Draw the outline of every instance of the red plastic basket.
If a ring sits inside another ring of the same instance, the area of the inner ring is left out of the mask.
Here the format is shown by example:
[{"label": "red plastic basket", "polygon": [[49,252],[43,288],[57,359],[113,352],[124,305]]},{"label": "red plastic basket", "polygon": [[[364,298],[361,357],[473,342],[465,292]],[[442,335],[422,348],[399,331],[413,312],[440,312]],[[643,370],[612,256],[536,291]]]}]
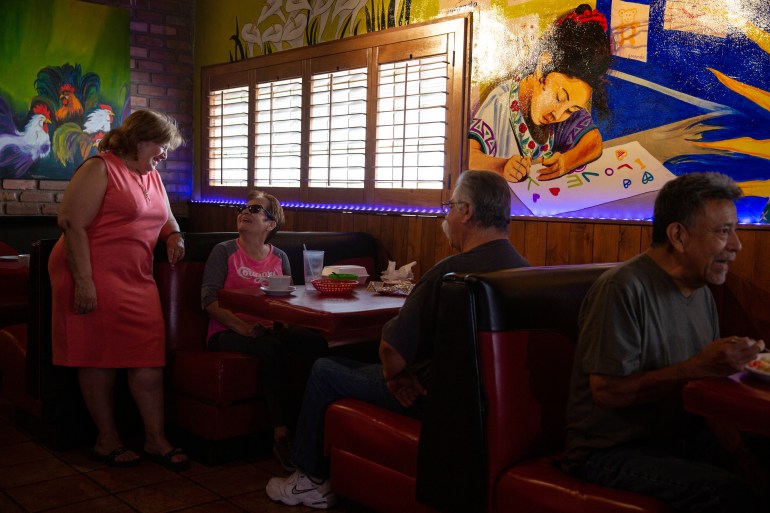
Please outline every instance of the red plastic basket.
[{"label": "red plastic basket", "polygon": [[330,294],[339,295],[351,293],[358,284],[357,280],[336,279],[322,278],[311,281],[312,285],[320,292],[324,294]]}]

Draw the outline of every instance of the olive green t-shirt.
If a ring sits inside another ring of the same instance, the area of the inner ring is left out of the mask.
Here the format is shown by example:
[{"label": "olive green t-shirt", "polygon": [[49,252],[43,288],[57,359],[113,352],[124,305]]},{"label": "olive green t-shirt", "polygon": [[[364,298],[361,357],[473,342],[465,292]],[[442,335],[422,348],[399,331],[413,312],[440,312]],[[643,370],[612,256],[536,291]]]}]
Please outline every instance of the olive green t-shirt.
[{"label": "olive green t-shirt", "polygon": [[701,352],[704,346],[719,337],[717,310],[710,290],[705,286],[697,290],[688,298],[683,295],[672,278],[647,255],[641,254],[602,275],[588,292],[581,307],[579,322],[580,331],[572,373],[566,423],[566,449],[562,461],[563,467],[569,471],[582,462],[590,452],[630,443],[664,443],[679,436],[685,417],[681,407],[681,394],[673,394],[666,399],[626,408],[603,408],[594,403],[589,384],[589,376],[593,373],[619,377],[670,366],[688,359]]}]

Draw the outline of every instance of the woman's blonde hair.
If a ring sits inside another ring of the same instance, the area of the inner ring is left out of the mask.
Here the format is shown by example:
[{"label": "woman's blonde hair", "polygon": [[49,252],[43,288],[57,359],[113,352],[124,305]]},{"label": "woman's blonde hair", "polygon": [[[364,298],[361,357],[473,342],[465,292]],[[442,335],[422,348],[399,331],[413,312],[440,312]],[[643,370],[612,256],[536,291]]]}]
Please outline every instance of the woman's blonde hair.
[{"label": "woman's blonde hair", "polygon": [[142,109],[134,112],[127,117],[121,126],[108,132],[99,143],[98,150],[103,151],[110,151],[118,155],[137,158],[137,147],[140,142],[153,142],[167,146],[169,151],[175,149],[185,142],[174,119],[168,115],[152,109]]}]

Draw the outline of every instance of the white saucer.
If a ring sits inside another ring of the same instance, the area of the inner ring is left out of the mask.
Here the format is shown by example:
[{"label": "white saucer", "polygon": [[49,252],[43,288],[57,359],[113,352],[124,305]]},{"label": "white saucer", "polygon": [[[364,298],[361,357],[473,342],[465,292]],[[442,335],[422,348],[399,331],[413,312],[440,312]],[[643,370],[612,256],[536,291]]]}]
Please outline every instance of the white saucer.
[{"label": "white saucer", "polygon": [[281,296],[290,295],[296,290],[296,286],[291,286],[285,290],[271,290],[264,286],[259,287],[266,295],[271,296]]},{"label": "white saucer", "polygon": [[18,261],[18,255],[8,255],[6,256],[0,256],[0,261]]}]

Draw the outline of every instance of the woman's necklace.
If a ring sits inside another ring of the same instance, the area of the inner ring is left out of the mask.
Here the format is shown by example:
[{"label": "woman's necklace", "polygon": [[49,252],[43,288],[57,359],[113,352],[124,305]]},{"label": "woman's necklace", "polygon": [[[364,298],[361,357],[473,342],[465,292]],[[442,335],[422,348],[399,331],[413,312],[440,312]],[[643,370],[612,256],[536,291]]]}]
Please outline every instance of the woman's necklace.
[{"label": "woman's necklace", "polygon": [[[141,180],[141,175],[133,170],[131,170],[131,174],[132,174],[139,185],[145,197],[148,204],[151,204],[151,199],[149,194],[148,187],[144,186],[144,185]],[[149,183],[149,177],[148,179],[148,185]]]},{"label": "woman's necklace", "polygon": [[148,186],[144,185],[141,178],[141,173],[137,170],[128,165],[128,159],[121,157],[121,159],[138,185],[139,185],[148,204],[151,204],[151,199],[148,188],[149,186],[149,177],[148,180]]}]

